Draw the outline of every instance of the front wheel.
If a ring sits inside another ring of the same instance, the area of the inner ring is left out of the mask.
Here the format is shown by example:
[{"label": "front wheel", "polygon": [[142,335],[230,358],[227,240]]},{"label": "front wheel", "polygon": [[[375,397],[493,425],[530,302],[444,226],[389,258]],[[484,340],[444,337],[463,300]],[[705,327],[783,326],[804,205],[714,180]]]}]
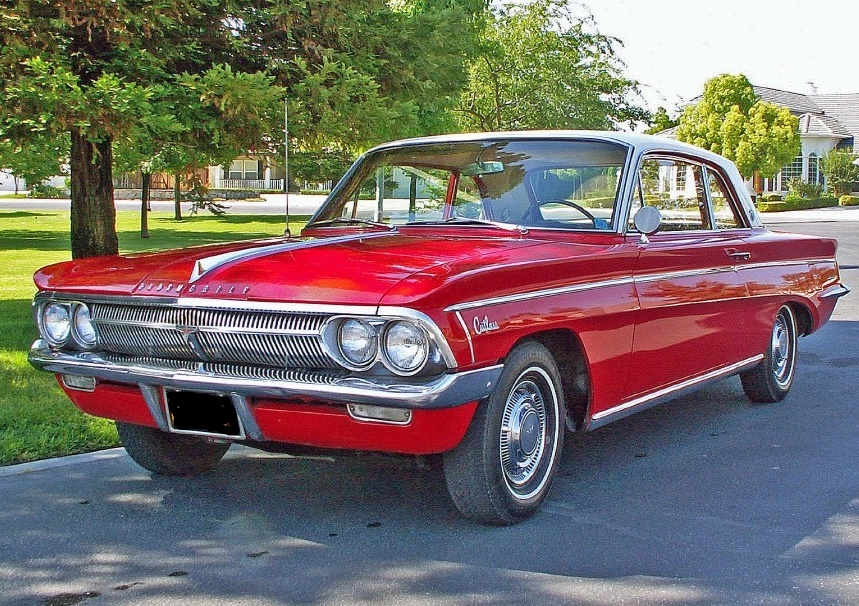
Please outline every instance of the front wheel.
[{"label": "front wheel", "polygon": [[444,455],[444,473],[447,486],[456,507],[467,517],[486,524],[507,525],[518,522],[534,514],[548,493],[560,460],[564,436],[563,393],[559,371],[551,353],[540,343],[528,342],[515,348],[506,359],[504,370],[494,391],[478,408],[466,435],[458,446]]},{"label": "front wheel", "polygon": [[795,315],[790,306],[784,304],[778,311],[773,326],[768,348],[764,358],[758,366],[740,375],[744,391],[749,399],[758,403],[773,403],[783,400],[791,388],[794,378],[797,353],[797,327]]},{"label": "front wheel", "polygon": [[124,423],[116,421],[116,426],[121,442],[133,460],[142,467],[157,474],[169,476],[192,476],[200,474],[213,468],[225,454],[230,447],[230,443],[216,442],[200,437],[165,432],[154,428]]}]

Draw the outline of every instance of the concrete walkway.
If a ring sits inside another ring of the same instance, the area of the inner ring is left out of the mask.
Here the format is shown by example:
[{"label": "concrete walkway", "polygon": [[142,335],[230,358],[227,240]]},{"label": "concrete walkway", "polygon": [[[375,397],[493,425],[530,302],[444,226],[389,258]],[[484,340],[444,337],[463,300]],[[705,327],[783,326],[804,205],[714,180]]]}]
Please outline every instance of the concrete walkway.
[{"label": "concrete walkway", "polygon": [[[263,194],[263,201],[228,201],[223,203],[227,208],[227,213],[245,215],[253,214],[268,215],[285,215],[285,194]],[[0,210],[33,211],[62,210],[69,210],[70,204],[70,199],[6,199],[0,197]],[[290,214],[296,216],[313,214],[321,205],[326,197],[322,195],[312,195],[290,194],[289,198]],[[116,206],[117,210],[140,211],[140,200],[116,200]],[[156,212],[172,212],[174,207],[173,201],[151,201],[151,209]],[[190,213],[191,203],[182,203],[183,214]]]}]

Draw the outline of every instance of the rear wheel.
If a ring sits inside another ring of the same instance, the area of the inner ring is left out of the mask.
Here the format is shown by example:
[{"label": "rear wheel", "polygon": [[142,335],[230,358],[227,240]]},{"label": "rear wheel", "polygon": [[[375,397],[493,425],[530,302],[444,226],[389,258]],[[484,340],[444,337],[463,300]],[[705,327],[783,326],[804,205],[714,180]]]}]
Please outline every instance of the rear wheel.
[{"label": "rear wheel", "polygon": [[172,476],[193,476],[212,469],[220,460],[230,447],[230,443],[221,443],[194,436],[170,433],[149,427],[117,422],[116,427],[123,445],[133,460],[142,467],[157,474]]},{"label": "rear wheel", "polygon": [[508,357],[501,377],[491,396],[480,405],[465,437],[458,447],[444,454],[444,473],[449,492],[457,508],[467,517],[486,524],[503,525],[513,524],[534,514],[548,493],[560,459],[564,435],[562,403],[563,393],[559,371],[551,354],[542,344],[529,342],[515,348]]},{"label": "rear wheel", "polygon": [[788,394],[794,379],[797,351],[797,326],[794,312],[787,304],[779,309],[774,322],[768,348],[764,358],[758,366],[741,374],[741,381],[747,397],[754,402],[763,403],[771,403],[781,401]]}]

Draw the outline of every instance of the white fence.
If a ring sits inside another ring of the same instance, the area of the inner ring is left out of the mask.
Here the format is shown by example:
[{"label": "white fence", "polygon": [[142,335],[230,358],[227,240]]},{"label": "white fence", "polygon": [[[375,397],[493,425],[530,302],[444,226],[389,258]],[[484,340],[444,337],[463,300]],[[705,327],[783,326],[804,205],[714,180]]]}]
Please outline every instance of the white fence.
[{"label": "white fence", "polygon": [[241,189],[264,190],[283,190],[283,179],[261,179],[257,180],[235,179],[221,179],[217,186],[218,188],[229,189]]}]

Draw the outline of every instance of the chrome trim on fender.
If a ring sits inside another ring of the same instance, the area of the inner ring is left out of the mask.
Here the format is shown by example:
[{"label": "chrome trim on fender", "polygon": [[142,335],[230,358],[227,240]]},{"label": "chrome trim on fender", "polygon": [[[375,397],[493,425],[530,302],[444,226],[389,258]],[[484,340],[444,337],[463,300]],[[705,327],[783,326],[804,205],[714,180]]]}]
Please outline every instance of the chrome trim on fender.
[{"label": "chrome trim on fender", "polygon": [[[54,373],[90,376],[103,380],[196,391],[214,391],[250,397],[254,396],[280,398],[304,396],[330,402],[360,403],[402,408],[441,408],[455,406],[488,397],[497,382],[503,367],[499,365],[458,373],[444,374],[421,382],[407,383],[400,377],[339,377],[325,383],[315,383],[302,381],[220,375],[183,369],[127,364],[106,359],[92,352],[65,352],[52,350],[44,341],[38,339],[30,350],[29,359],[32,365],[39,369]],[[160,427],[160,422],[144,389],[144,396]]]},{"label": "chrome trim on fender", "polygon": [[528,292],[485,299],[456,304],[445,308],[445,312],[456,312],[488,306],[525,301],[538,298],[568,294],[601,288],[630,284],[647,283],[656,281],[708,275],[716,273],[733,272],[745,270],[772,267],[781,267],[797,265],[810,265],[824,263],[835,263],[834,258],[777,262],[742,263],[704,269],[636,275],[627,277],[600,281]]},{"label": "chrome trim on fender", "polygon": [[664,402],[696,389],[704,383],[724,378],[754,367],[764,359],[764,354],[759,354],[750,358],[687,380],[672,386],[658,390],[649,394],[592,415],[587,429],[595,429],[608,423]]},{"label": "chrome trim on fender", "polygon": [[633,283],[633,277],[620,278],[554,288],[492,298],[457,304],[445,308],[445,312],[457,312],[482,307],[529,300],[533,299],[572,293],[607,287],[624,285]]},{"label": "chrome trim on fender", "polygon": [[472,337],[467,325],[460,311],[456,311],[455,315],[459,322],[465,334],[471,358],[471,362],[475,364],[476,360],[474,350]]},{"label": "chrome trim on fender", "polygon": [[839,298],[848,294],[851,292],[850,288],[842,284],[837,284],[831,286],[827,288],[819,294],[819,299]]}]

